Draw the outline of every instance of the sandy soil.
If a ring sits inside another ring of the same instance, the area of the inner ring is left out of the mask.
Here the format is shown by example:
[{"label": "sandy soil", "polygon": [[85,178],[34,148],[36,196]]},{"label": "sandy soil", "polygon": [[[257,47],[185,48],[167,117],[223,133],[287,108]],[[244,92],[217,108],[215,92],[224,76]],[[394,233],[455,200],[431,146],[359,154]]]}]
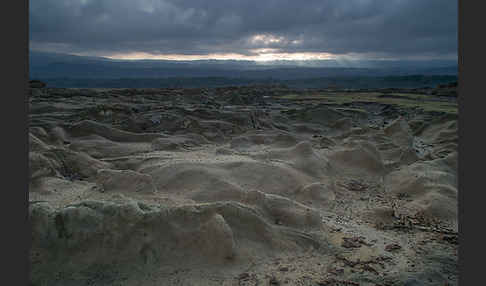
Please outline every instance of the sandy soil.
[{"label": "sandy soil", "polygon": [[212,89],[60,89],[34,88],[30,90],[29,141],[30,147],[29,218],[32,224],[31,275],[33,285],[457,285],[458,274],[457,257],[457,112],[450,112],[455,99],[431,96],[402,96],[382,96],[386,102],[362,100],[359,93],[328,94],[324,91],[309,100],[299,100],[298,92],[274,87],[237,87]]}]

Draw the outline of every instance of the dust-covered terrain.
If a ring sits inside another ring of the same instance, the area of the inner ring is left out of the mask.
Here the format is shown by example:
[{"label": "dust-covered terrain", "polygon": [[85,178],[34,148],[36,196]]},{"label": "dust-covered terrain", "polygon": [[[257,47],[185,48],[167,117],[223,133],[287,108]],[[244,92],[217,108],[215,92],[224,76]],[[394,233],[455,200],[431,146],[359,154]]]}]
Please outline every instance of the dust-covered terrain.
[{"label": "dust-covered terrain", "polygon": [[291,90],[278,85],[197,89],[73,89],[31,88],[29,99],[29,217],[32,227],[30,273],[32,285],[397,285],[457,285],[458,273],[457,167],[458,145],[457,104],[453,86],[446,86],[431,93],[418,90]]}]

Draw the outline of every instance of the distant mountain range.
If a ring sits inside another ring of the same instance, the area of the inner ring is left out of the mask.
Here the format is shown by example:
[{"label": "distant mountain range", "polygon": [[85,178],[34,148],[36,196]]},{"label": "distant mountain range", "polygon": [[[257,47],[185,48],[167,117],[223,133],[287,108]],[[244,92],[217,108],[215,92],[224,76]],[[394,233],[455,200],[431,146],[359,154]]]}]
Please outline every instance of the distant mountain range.
[{"label": "distant mountain range", "polygon": [[185,61],[153,60],[116,60],[99,57],[89,57],[64,54],[30,51],[29,60],[29,71],[31,79],[53,79],[57,78],[80,79],[111,79],[164,78],[177,77],[186,78],[209,77],[220,77],[232,79],[244,79],[253,80],[264,79],[287,80],[297,80],[314,78],[337,77],[375,77],[421,75],[429,76],[438,75],[457,75],[457,62],[444,60],[416,61],[381,61],[377,60],[349,61],[328,60],[310,61],[285,61],[261,62],[230,60],[207,60]]}]

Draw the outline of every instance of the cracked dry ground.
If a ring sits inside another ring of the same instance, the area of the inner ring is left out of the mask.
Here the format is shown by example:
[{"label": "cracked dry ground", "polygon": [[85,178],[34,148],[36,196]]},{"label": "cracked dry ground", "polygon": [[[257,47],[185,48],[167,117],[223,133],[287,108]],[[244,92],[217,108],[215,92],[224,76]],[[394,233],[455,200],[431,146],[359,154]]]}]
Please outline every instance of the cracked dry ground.
[{"label": "cracked dry ground", "polygon": [[[457,255],[457,115],[451,112],[422,109],[408,105],[359,100],[360,93],[339,94],[340,98],[353,98],[345,103],[318,97],[314,100],[292,100],[286,95],[297,92],[273,86],[205,89],[60,89],[34,88],[30,90],[29,137],[30,154],[29,217],[32,226],[31,285],[457,285],[458,274]],[[430,102],[442,102],[442,98],[430,96]]]}]

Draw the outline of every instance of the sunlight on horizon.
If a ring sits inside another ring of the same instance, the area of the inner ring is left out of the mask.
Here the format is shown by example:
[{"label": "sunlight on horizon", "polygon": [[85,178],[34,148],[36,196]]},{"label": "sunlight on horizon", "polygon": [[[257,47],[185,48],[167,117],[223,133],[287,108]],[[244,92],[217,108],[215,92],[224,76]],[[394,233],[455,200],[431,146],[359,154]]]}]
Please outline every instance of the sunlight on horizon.
[{"label": "sunlight on horizon", "polygon": [[162,54],[156,55],[142,52],[124,53],[115,54],[103,56],[107,58],[121,60],[169,60],[180,61],[203,60],[244,60],[260,62],[282,60],[298,61],[307,60],[318,60],[335,59],[335,56],[329,53],[314,53],[310,52],[298,53],[284,53],[274,52],[274,49],[257,49],[252,51],[256,53],[255,55],[246,55],[235,53],[216,53],[204,55],[194,55],[172,54]]}]

